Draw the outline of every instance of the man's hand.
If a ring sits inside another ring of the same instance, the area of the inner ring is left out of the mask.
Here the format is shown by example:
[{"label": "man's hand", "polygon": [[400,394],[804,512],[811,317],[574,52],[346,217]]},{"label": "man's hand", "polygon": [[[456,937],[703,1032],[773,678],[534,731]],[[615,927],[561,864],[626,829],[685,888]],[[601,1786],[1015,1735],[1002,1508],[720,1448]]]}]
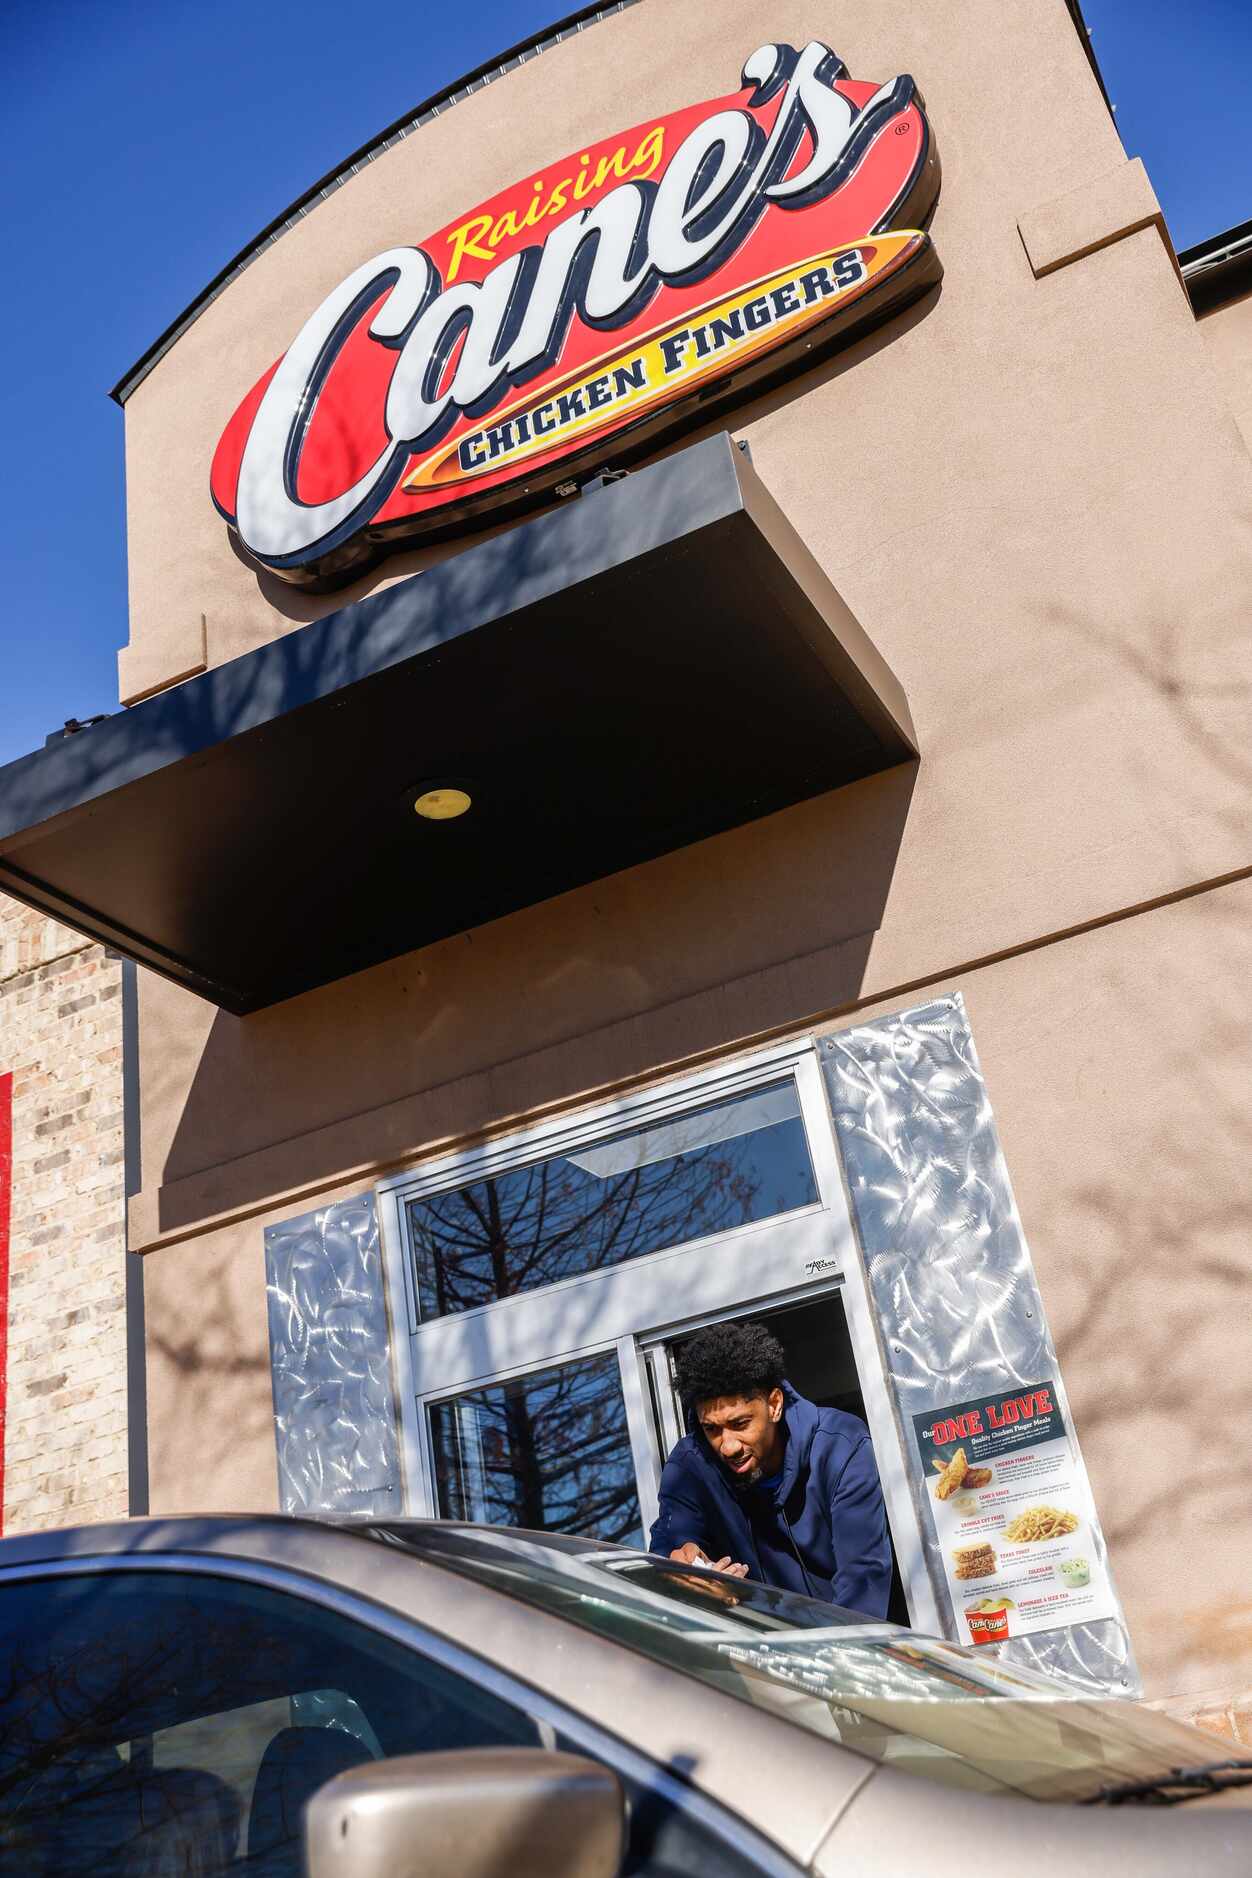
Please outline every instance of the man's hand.
[{"label": "man's hand", "polygon": [[712,1561],[696,1542],[688,1542],[670,1553],[670,1558],[679,1563],[700,1565],[739,1578],[746,1578],[748,1571],[747,1564],[733,1562],[728,1555],[717,1561]]}]

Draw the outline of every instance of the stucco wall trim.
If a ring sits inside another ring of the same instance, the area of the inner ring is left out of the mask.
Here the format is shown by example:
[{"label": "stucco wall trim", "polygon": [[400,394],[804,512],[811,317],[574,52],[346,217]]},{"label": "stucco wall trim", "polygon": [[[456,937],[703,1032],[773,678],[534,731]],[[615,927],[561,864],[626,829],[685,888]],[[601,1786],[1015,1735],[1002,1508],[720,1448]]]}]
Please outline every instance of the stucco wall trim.
[{"label": "stucco wall trim", "polygon": [[1158,201],[1141,159],[1136,158],[1026,213],[1017,224],[1035,278],[1041,278],[1150,226],[1157,229],[1184,294],[1186,289]]},{"label": "stucco wall trim", "polygon": [[199,625],[188,630],[181,660],[171,672],[168,648],[164,645],[157,648],[124,646],[118,652],[119,692],[121,704],[127,708],[208,670],[207,635],[207,616],[202,613],[199,618]]},{"label": "stucco wall trim", "polygon": [[[576,1098],[521,1108],[500,1097],[510,1064],[420,1091],[174,1181],[151,1185],[131,1195],[128,1206],[128,1250],[144,1254],[196,1238],[251,1217],[304,1203],[346,1184],[373,1181],[429,1155],[447,1152],[591,1102],[600,1102],[665,1076],[690,1071],[730,1050],[747,1050],[847,1019],[862,1008],[913,995],[959,976],[1232,884],[1252,876],[1252,868],[1243,868],[1011,947],[946,967],[836,1007],[825,1007],[810,991],[808,1016],[727,1038],[714,1050],[681,1051],[638,1072],[628,1067],[639,1019],[629,1017],[596,1033],[601,1060],[616,1071],[595,1088],[581,1088]],[[829,982],[833,954],[824,952],[775,967],[781,1001],[792,1007],[803,981]],[[707,1004],[710,994],[703,992],[665,1008],[674,1037],[689,1036],[696,1007]],[[487,1128],[432,1134],[431,1115],[483,1114],[493,1112]],[[532,1072],[541,1057],[559,1055],[562,1044],[525,1060]],[[722,1011],[724,987],[712,997]]]}]

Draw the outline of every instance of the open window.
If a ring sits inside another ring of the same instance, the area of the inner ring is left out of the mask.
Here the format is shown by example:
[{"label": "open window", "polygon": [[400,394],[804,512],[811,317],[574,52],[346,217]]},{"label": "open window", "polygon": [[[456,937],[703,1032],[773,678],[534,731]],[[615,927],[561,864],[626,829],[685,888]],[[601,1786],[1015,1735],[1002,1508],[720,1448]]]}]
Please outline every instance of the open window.
[{"label": "open window", "polygon": [[821,1076],[811,1045],[789,1045],[427,1165],[382,1187],[380,1209],[397,1348],[408,1505],[416,1513],[536,1528],[642,1546],[655,1515],[661,1466],[682,1431],[670,1366],[675,1344],[701,1324],[733,1315],[772,1321],[800,1392],[863,1417],[874,1441],[900,1570],[893,1615],[933,1629],[934,1604],[871,1319]]}]

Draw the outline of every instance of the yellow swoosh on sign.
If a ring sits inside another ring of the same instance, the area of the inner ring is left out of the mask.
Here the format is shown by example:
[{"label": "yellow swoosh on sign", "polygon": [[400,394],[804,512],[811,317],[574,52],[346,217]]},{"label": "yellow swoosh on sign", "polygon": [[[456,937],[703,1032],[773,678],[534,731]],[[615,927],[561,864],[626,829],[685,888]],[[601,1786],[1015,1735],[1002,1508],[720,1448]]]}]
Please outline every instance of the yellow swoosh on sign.
[{"label": "yellow swoosh on sign", "polygon": [[[414,492],[472,480],[592,438],[597,432],[631,421],[691,390],[705,379],[723,376],[805,328],[819,324],[907,262],[927,240],[919,230],[901,230],[840,244],[757,280],[605,355],[592,365],[494,413],[489,423],[464,434],[420,462],[403,481],[403,490]],[[748,305],[848,255],[860,256],[864,271],[859,279],[794,310],[772,314],[769,323],[754,331],[741,323]],[[722,336],[723,343],[700,357],[692,339],[675,362],[675,340],[719,320],[733,325],[738,315],[741,336]],[[593,384],[610,380],[611,403],[578,409]],[[487,439],[506,431],[512,442],[490,455]],[[529,429],[537,412],[546,423],[540,435]],[[461,451],[483,460],[461,461]]]}]

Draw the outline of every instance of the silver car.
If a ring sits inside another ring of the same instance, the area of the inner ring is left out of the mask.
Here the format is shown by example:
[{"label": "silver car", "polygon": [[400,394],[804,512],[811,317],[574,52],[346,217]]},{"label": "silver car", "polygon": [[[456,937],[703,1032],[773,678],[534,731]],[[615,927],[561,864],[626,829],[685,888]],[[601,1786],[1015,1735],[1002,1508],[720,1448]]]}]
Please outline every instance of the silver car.
[{"label": "silver car", "polygon": [[727,1576],[584,1540],[435,1522],[332,1523],[244,1516],[140,1521],[19,1537],[0,1543],[0,1871],[18,1878],[203,1878],[233,1872],[261,1878],[653,1878],[785,1878],[1037,1869],[1042,1862],[1076,1875],[1252,1872],[1252,1762],[1222,1756],[1217,1741],[1130,1704],[1079,1700],[1060,1687],[968,1649]]}]

